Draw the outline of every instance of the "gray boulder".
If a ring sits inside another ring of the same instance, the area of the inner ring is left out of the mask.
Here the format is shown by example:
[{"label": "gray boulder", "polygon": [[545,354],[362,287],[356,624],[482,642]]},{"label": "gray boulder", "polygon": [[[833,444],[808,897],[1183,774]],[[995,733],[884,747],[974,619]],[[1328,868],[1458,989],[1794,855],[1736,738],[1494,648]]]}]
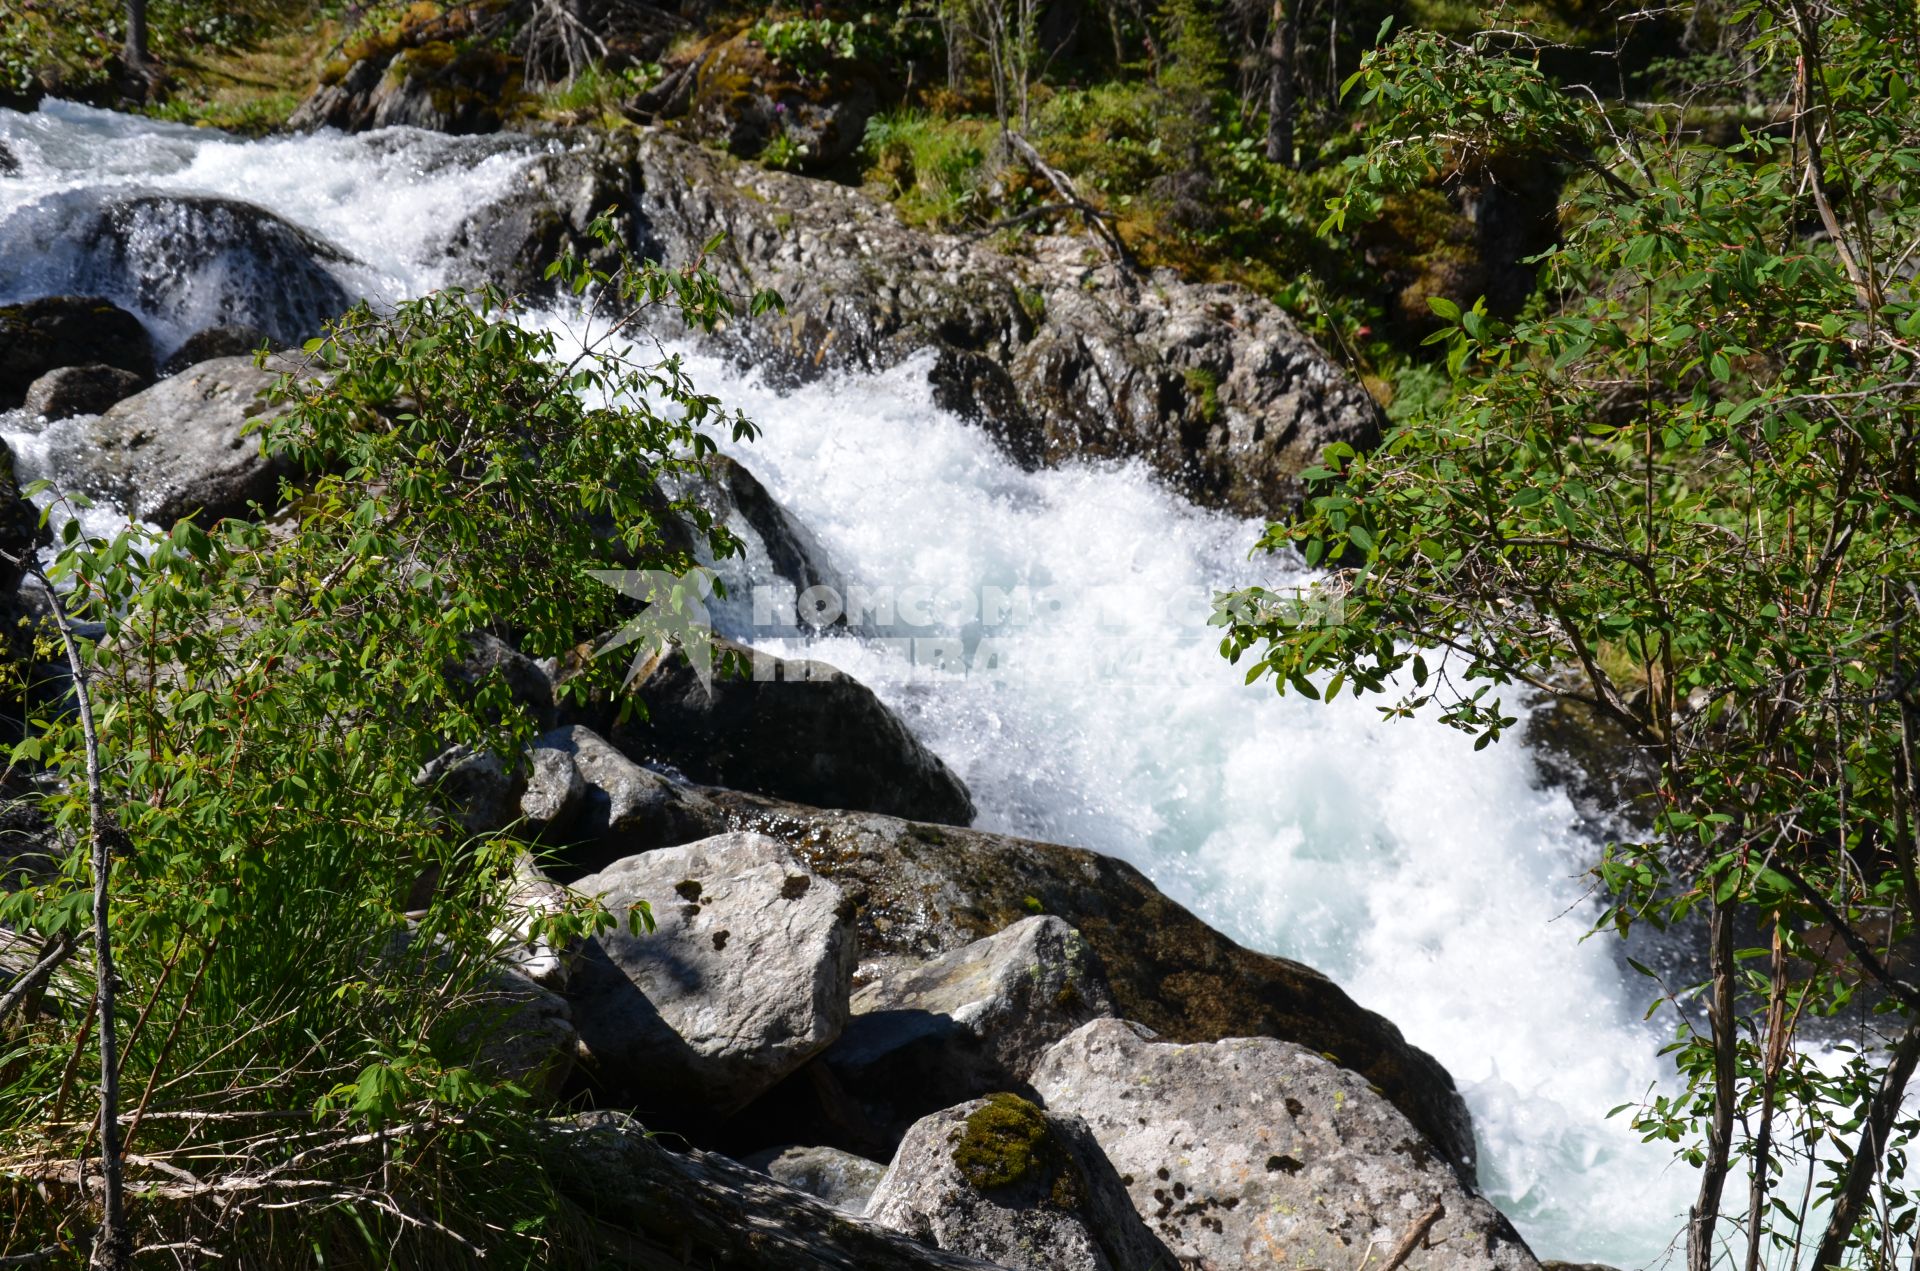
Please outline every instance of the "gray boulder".
[{"label": "gray boulder", "polygon": [[1052,1048],[1032,1081],[1051,1112],[1083,1119],[1126,1185],[1135,1206],[1186,1268],[1221,1271],[1268,1264],[1283,1252],[1288,1265],[1331,1267],[1361,1264],[1371,1250],[1392,1250],[1437,1205],[1443,1211],[1403,1265],[1410,1271],[1539,1271],[1534,1257],[1498,1209],[1467,1187],[1406,1117],[1359,1076],[1300,1046],[1268,1038],[1231,1039],[1203,1045],[1166,1044],[1142,1025],[1111,1019],[1091,1022]]},{"label": "gray boulder", "polygon": [[35,380],[26,391],[22,404],[24,411],[53,420],[88,414],[98,414],[137,392],[150,382],[150,378],[103,362],[88,365],[55,369]]},{"label": "gray boulder", "polygon": [[319,83],[289,118],[289,126],[298,129],[332,127],[351,132],[403,125],[453,134],[489,133],[501,127],[501,108],[518,94],[517,59],[483,41],[470,41],[466,12],[458,9],[422,25],[410,22],[397,39],[373,38],[357,42],[350,57],[323,67]]},{"label": "gray boulder", "polygon": [[1028,1091],[1031,1069],[1053,1044],[1093,1018],[1115,1014],[1114,1002],[1097,958],[1081,935],[1058,917],[1035,915],[993,935],[927,961],[891,960],[880,963],[854,994],[848,1028],[823,1057],[844,1089],[861,1102],[876,1123],[902,1125],[938,1108],[997,1091]]},{"label": "gray boulder", "polygon": [[120,500],[135,517],[165,525],[198,511],[205,522],[247,515],[253,502],[269,509],[276,505],[280,479],[293,470],[284,460],[264,454],[261,435],[246,431],[247,423],[279,412],[266,401],[267,391],[291,361],[256,368],[251,358],[233,357],[205,362],[116,404],[76,435],[54,445],[53,468],[78,474],[84,487]]},{"label": "gray boulder", "polygon": [[585,726],[569,725],[550,731],[536,740],[519,809],[528,833],[547,843],[567,846],[566,861],[573,868],[587,868],[706,834],[714,819],[701,794],[635,762]]},{"label": "gray boulder", "polygon": [[625,924],[590,941],[576,978],[575,1017],[601,1085],[629,1094],[642,1109],[679,1117],[735,1112],[833,1042],[845,1025],[857,950],[850,909],[841,890],[798,863],[782,845],[761,835],[729,834],[624,859],[575,885],[624,919],[634,904],[648,902],[659,926],[652,933],[636,934]]},{"label": "gray boulder", "polygon": [[1254,515],[1278,512],[1301,495],[1296,476],[1333,440],[1369,445],[1379,437],[1382,415],[1366,392],[1271,303],[1238,285],[1189,283],[1165,270],[1135,275],[1106,260],[1084,237],[1034,235],[1023,255],[1001,253],[972,238],[924,233],[903,225],[893,210],[855,189],[738,163],[667,133],[646,133],[638,148],[640,234],[676,266],[692,262],[717,232],[726,232],[725,245],[703,262],[740,294],[771,286],[786,298],[787,312],[729,324],[717,336],[722,345],[779,379],[808,380],[846,367],[875,371],[927,352],[936,402],[986,426],[1017,460],[1038,466],[1094,456],[1142,459],[1195,501]]},{"label": "gray boulder", "polygon": [[[774,577],[790,584],[796,594],[817,586],[841,588],[843,578],[814,534],[775,499],[754,474],[741,463],[723,454],[708,458],[708,476],[691,491],[692,497],[745,542],[748,570],[757,584]],[[801,617],[800,626],[844,627],[844,616],[816,625]]]},{"label": "gray boulder", "polygon": [[768,1149],[742,1158],[742,1164],[766,1175],[783,1184],[813,1196],[844,1212],[859,1214],[864,1212],[871,1196],[886,1173],[886,1165],[831,1147],[817,1146],[788,1146]]},{"label": "gray boulder", "polygon": [[[759,655],[726,641],[715,641],[715,674],[705,685],[682,652],[660,659],[631,682],[629,690],[647,709],[611,731],[611,739],[626,753],[667,763],[699,781],[822,806],[878,811],[961,826],[973,820],[974,805],[964,785],[867,686],[823,662]],[[746,673],[728,674],[722,659],[730,659]]]},{"label": "gray boulder", "polygon": [[1173,1258],[1136,1215],[1124,1187],[1084,1124],[1048,1113],[1016,1095],[998,1094],[930,1115],[912,1126],[865,1211],[868,1219],[930,1245],[1028,1271],[1172,1271]]},{"label": "gray boulder", "polygon": [[264,346],[277,351],[284,347],[265,332],[254,326],[242,325],[219,325],[203,329],[193,334],[167,357],[161,368],[162,375],[173,375],[206,361],[224,357],[249,356]]},{"label": "gray boulder", "polygon": [[552,293],[555,284],[545,278],[546,267],[568,249],[601,267],[616,267],[618,255],[588,233],[594,218],[611,209],[620,238],[645,253],[650,245],[635,239],[638,228],[631,210],[633,187],[626,165],[632,161],[633,143],[617,137],[534,158],[505,192],[467,214],[447,243],[449,282],[470,288],[489,283],[511,292]]},{"label": "gray boulder", "polygon": [[[854,900],[864,956],[926,958],[959,948],[1036,913],[1056,915],[1080,933],[1099,958],[1121,1016],[1140,1021],[1173,1041],[1209,1042],[1228,1037],[1278,1037],[1332,1057],[1382,1091],[1470,1182],[1474,1175],[1474,1138],[1470,1116],[1448,1072],[1430,1055],[1409,1043],[1391,1021],[1356,1004],[1337,984],[1309,966],[1244,948],[1206,925],[1124,861],[1079,848],[868,814],[824,810],[723,790],[702,791],[714,816],[706,833],[748,829],[781,839],[812,869],[843,887]],[[873,1147],[866,1137],[849,1132],[842,1143],[830,1122],[787,1138]]]},{"label": "gray boulder", "polygon": [[21,406],[29,388],[47,372],[63,367],[103,364],[125,370],[147,381],[153,376],[153,355],[147,332],[136,317],[106,299],[96,296],[53,296],[0,308],[0,410]]},{"label": "gray boulder", "polygon": [[931,1248],[846,1213],[723,1156],[698,1151],[672,1152],[633,1118],[616,1112],[595,1112],[548,1125],[550,1160],[548,1175],[558,1190],[588,1215],[627,1237],[621,1266],[726,1268],[730,1271],[996,1271],[990,1263]]}]

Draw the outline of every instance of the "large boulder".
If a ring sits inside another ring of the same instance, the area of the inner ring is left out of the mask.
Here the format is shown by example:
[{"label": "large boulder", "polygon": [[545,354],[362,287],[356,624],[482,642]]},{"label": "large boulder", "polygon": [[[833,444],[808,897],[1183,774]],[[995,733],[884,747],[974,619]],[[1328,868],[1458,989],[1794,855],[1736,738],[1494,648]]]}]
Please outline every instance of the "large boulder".
[{"label": "large boulder", "polygon": [[[854,189],[738,163],[669,133],[647,133],[638,146],[640,234],[676,266],[700,259],[739,295],[770,286],[785,296],[787,312],[734,322],[717,336],[724,346],[778,378],[809,379],[847,367],[875,371],[927,353],[936,402],[982,422],[1023,463],[1050,464],[1092,456],[1141,458],[1193,499],[1248,514],[1272,514],[1300,497],[1296,475],[1331,441],[1372,444],[1383,420],[1373,400],[1277,307],[1237,284],[1190,284],[1163,270],[1143,276],[1107,261],[1083,238],[1037,236],[1023,255],[1002,254],[971,238],[923,233],[906,227],[891,209]],[[702,258],[703,248],[723,231],[724,245]]]},{"label": "large boulder", "polygon": [[869,1204],[868,1219],[939,1248],[978,1257],[1021,1271],[1159,1271],[1173,1267],[1173,1258],[1136,1215],[1125,1188],[1083,1123],[1050,1114],[1014,1094],[998,1094],[930,1115],[912,1126]]},{"label": "large boulder", "polygon": [[280,479],[292,471],[287,463],[264,453],[261,436],[247,430],[248,423],[277,412],[267,401],[267,391],[291,364],[256,367],[251,358],[231,357],[205,362],[114,405],[79,434],[54,443],[53,466],[57,471],[75,473],[84,489],[116,499],[135,517],[164,525],[197,512],[205,522],[247,514],[255,502],[270,509],[276,504]]},{"label": "large boulder", "polygon": [[1401,1264],[1410,1271],[1539,1271],[1532,1254],[1499,1211],[1465,1185],[1409,1119],[1358,1075],[1305,1048],[1270,1038],[1232,1039],[1196,1046],[1157,1041],[1150,1029],[1120,1020],[1095,1020],[1053,1047],[1034,1074],[1034,1084],[1051,1113],[1083,1119],[1129,1190],[1135,1207],[1185,1266],[1200,1271],[1232,1271],[1276,1261],[1307,1267],[1360,1265],[1372,1250],[1393,1250],[1424,1224],[1427,1233]]},{"label": "large boulder", "polygon": [[[108,185],[58,191],[14,212],[7,222],[8,247],[42,276],[63,278],[62,288],[111,297],[150,323],[163,353],[212,323],[253,326],[284,347],[299,344],[348,307],[351,297],[331,269],[351,259],[335,245],[255,204],[218,196],[140,191]],[[151,375],[151,363],[130,364],[136,353],[102,354],[72,357],[68,364],[106,362]],[[145,339],[134,343],[130,332],[128,348],[145,357]]]},{"label": "large boulder", "polygon": [[35,380],[24,395],[21,409],[52,421],[87,414],[97,414],[139,391],[150,382],[150,377],[102,363],[54,369]]},{"label": "large boulder", "polygon": [[190,336],[167,357],[161,368],[162,375],[173,375],[206,361],[221,357],[249,356],[264,347],[276,352],[285,347],[259,328],[243,324],[236,325],[222,324],[201,329]]},{"label": "large boulder", "polygon": [[[25,575],[21,562],[37,549],[46,536],[40,525],[39,511],[23,496],[14,453],[8,444],[0,440],[0,554],[0,595],[11,597],[18,591]],[[31,637],[8,629],[4,641],[8,654],[25,654]],[[11,605],[0,606],[0,620],[11,627],[16,616]]]},{"label": "large boulder", "polygon": [[997,1271],[990,1263],[934,1249],[862,1220],[722,1156],[698,1151],[673,1152],[630,1116],[599,1111],[547,1126],[552,1156],[547,1173],[557,1190],[621,1241],[620,1265],[663,1268],[710,1267],[739,1271]]},{"label": "large boulder", "polygon": [[535,743],[520,808],[525,831],[544,842],[566,846],[565,862],[575,868],[589,867],[701,835],[703,827],[713,824],[713,816],[702,795],[638,764],[589,729],[571,724],[542,735]]},{"label": "large boulder", "polygon": [[1083,849],[868,814],[817,809],[731,791],[703,791],[715,815],[708,834],[735,828],[763,833],[788,843],[800,861],[843,888],[854,901],[864,957],[932,957],[991,935],[1034,913],[1055,915],[1080,933],[1102,964],[1118,1013],[1176,1042],[1208,1042],[1231,1037],[1279,1037],[1328,1056],[1381,1090],[1467,1180],[1474,1176],[1472,1120],[1449,1074],[1432,1056],[1407,1042],[1393,1022],[1360,1006],[1327,977],[1300,963],[1248,950],[1207,926],[1127,863]]},{"label": "large boulder", "polygon": [[861,1214],[887,1171],[886,1165],[831,1147],[790,1145],[768,1149],[742,1158],[742,1163],[786,1185],[816,1197],[844,1212]]},{"label": "large boulder", "polygon": [[53,296],[0,308],[0,410],[21,406],[29,387],[49,371],[64,367],[101,364],[119,368],[150,381],[154,370],[153,355],[146,330],[136,317],[99,296]]},{"label": "large boulder", "polygon": [[[734,1112],[831,1044],[846,1024],[857,941],[844,893],[796,861],[782,844],[754,834],[729,834],[627,858],[576,883],[577,890],[598,897],[622,922],[591,941],[575,979],[575,1018],[599,1084],[632,1098],[640,1109],[678,1120]],[[636,934],[625,918],[639,902],[650,904],[658,929]]]},{"label": "large boulder", "polygon": [[627,754],[665,762],[699,781],[825,806],[877,811],[961,826],[973,820],[974,806],[966,787],[867,686],[825,663],[760,654],[726,641],[715,641],[715,673],[706,681],[682,652],[656,660],[630,683],[628,690],[646,710],[613,728],[610,737]]},{"label": "large boulder", "polygon": [[555,287],[545,276],[546,267],[569,249],[600,267],[613,268],[618,255],[588,234],[591,223],[602,214],[611,211],[619,238],[644,251],[650,245],[636,240],[637,226],[632,214],[633,182],[629,168],[634,152],[631,140],[611,137],[540,156],[529,163],[503,193],[467,214],[447,243],[449,283],[471,287],[490,283],[510,292],[550,293]]},{"label": "large boulder", "polygon": [[861,972],[868,978],[855,990],[848,1028],[821,1060],[876,1123],[902,1126],[932,1111],[997,1091],[1029,1091],[1030,1070],[1053,1044],[1089,1020],[1116,1012],[1097,957],[1079,933],[1057,917],[1034,915],[994,935],[926,961],[893,959]]},{"label": "large boulder", "polygon": [[[768,585],[777,579],[791,587],[793,597],[815,587],[843,588],[843,577],[813,532],[781,505],[746,466],[726,455],[714,455],[707,461],[707,476],[688,493],[743,542],[746,554],[746,570],[753,585]],[[818,623],[798,614],[796,626],[815,629],[845,625],[844,615],[840,614]]]},{"label": "large boulder", "polygon": [[520,62],[474,26],[486,16],[487,6],[413,6],[398,23],[351,40],[320,71],[317,84],[288,120],[295,129],[331,127],[351,132],[404,124],[454,134],[488,133],[500,128],[504,112],[521,93]]}]

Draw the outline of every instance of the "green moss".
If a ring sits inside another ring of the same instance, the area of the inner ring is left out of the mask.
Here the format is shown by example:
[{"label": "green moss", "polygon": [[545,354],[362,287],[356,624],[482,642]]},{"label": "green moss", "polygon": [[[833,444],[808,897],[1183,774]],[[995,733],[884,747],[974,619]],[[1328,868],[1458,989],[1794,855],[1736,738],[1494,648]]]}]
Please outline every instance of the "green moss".
[{"label": "green moss", "polygon": [[1197,400],[1202,419],[1209,423],[1215,422],[1219,414],[1218,375],[1209,369],[1197,367],[1184,372],[1185,385]]},{"label": "green moss", "polygon": [[982,1106],[969,1115],[954,1137],[952,1159],[969,1185],[985,1193],[1019,1188],[1041,1193],[1042,1203],[1064,1210],[1077,1210],[1085,1204],[1086,1187],[1078,1169],[1049,1126],[1040,1107],[1008,1092],[988,1096]]},{"label": "green moss", "polygon": [[978,1190],[989,1191],[1010,1188],[1029,1181],[1059,1154],[1042,1112],[1037,1106],[1013,1094],[990,1094],[982,1105],[967,1117],[953,1147],[952,1159],[965,1180]]}]

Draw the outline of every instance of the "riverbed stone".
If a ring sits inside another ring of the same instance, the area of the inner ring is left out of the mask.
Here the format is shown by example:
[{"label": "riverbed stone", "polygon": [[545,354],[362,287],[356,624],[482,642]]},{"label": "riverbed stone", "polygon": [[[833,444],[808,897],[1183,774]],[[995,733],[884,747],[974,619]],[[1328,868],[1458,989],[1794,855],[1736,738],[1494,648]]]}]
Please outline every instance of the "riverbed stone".
[{"label": "riverbed stone", "polygon": [[714,819],[701,794],[635,762],[592,730],[580,725],[567,725],[541,735],[533,744],[530,773],[519,808],[529,830],[545,842],[564,847],[562,869],[581,870],[596,868],[632,854],[702,836]]},{"label": "riverbed stone", "polygon": [[975,809],[965,785],[865,684],[821,661],[779,658],[724,640],[713,641],[714,673],[707,680],[681,651],[659,659],[629,682],[629,691],[646,708],[612,729],[611,738],[626,753],[667,763],[698,781],[826,806],[878,811],[960,826],[971,822]]},{"label": "riverbed stone", "polygon": [[831,1147],[792,1145],[768,1149],[742,1158],[742,1163],[786,1185],[807,1193],[845,1212],[861,1214],[887,1170],[887,1165]]},{"label": "riverbed stone", "polygon": [[909,1130],[867,1207],[867,1218],[925,1243],[1024,1271],[1159,1271],[1173,1266],[1173,1258],[1134,1211],[1125,1187],[1083,1123],[1051,1114],[1015,1094],[997,1094],[926,1116]]},{"label": "riverbed stone", "polygon": [[65,367],[102,364],[129,372],[148,382],[154,373],[153,354],[147,332],[137,318],[109,300],[98,296],[54,296],[0,307],[0,410],[21,406],[30,387],[49,371]]},{"label": "riverbed stone", "polygon": [[1163,1042],[1139,1023],[1096,1019],[1054,1046],[1034,1073],[1033,1084],[1051,1113],[1082,1118],[1123,1180],[1138,1211],[1181,1262],[1195,1271],[1232,1271],[1277,1260],[1307,1268],[1357,1265],[1392,1250],[1437,1206],[1441,1212],[1402,1266],[1412,1271],[1539,1271],[1531,1252],[1498,1209],[1467,1187],[1405,1116],[1356,1074],[1303,1047],[1270,1038],[1239,1038],[1198,1045]]},{"label": "riverbed stone", "polygon": [[1031,916],[998,933],[926,961],[891,958],[861,969],[865,980],[854,993],[849,1027],[823,1057],[842,1087],[865,1106],[875,1123],[904,1125],[934,1110],[997,1091],[1026,1091],[1033,1067],[1052,1044],[1093,1018],[1114,1014],[1116,1009],[1098,958],[1083,937],[1059,917]]},{"label": "riverbed stone", "polygon": [[585,1213],[632,1237],[634,1266],[725,1268],[729,1271],[1004,1271],[987,1262],[932,1248],[854,1216],[726,1157],[696,1150],[670,1151],[671,1136],[655,1136],[638,1120],[621,1112],[599,1111],[545,1125],[553,1154],[549,1174],[557,1188]]},{"label": "riverbed stone", "polygon": [[50,371],[33,382],[26,391],[22,404],[24,410],[52,421],[79,415],[100,413],[144,387],[151,380],[134,372],[102,363],[95,363],[84,366],[65,367]]},{"label": "riverbed stone", "polygon": [[284,370],[296,369],[291,361],[260,368],[247,356],[207,361],[117,403],[89,424],[81,434],[55,447],[54,469],[75,474],[84,489],[116,499],[136,518],[165,525],[197,512],[204,523],[249,514],[252,503],[271,510],[277,503],[280,478],[293,473],[290,463],[264,453],[261,436],[247,425],[287,409],[269,404],[266,394]]},{"label": "riverbed stone", "polygon": [[[599,1084],[632,1097],[638,1107],[677,1118],[726,1115],[742,1107],[831,1044],[845,1026],[858,941],[843,890],[801,865],[783,845],[762,835],[734,833],[629,857],[575,883],[576,890],[600,898],[622,924],[590,941],[575,981],[575,1017]],[[649,903],[658,928],[636,933],[626,919],[633,905]]]},{"label": "riverbed stone", "polygon": [[[709,833],[745,829],[782,839],[812,869],[844,888],[854,901],[864,957],[930,957],[962,947],[1036,913],[1056,915],[1080,933],[1101,961],[1119,1014],[1178,1042],[1209,1042],[1228,1037],[1276,1037],[1328,1055],[1379,1088],[1469,1181],[1475,1174],[1472,1121],[1450,1075],[1432,1056],[1407,1042],[1393,1022],[1358,1005],[1326,976],[1298,962],[1248,950],[1206,925],[1124,861],[1084,849],[873,814],[826,810],[726,790],[706,789]],[[814,1140],[859,1149],[875,1146],[859,1134],[843,1142],[824,1132]]]}]

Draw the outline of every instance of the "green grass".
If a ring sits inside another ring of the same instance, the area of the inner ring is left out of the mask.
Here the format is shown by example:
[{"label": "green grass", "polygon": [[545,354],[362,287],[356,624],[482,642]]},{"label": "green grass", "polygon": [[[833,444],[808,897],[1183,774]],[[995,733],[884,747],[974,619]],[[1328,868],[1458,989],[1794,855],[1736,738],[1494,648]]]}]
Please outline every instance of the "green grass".
[{"label": "green grass", "polygon": [[941,227],[963,224],[980,204],[982,179],[995,127],[990,121],[972,117],[942,118],[921,110],[908,109],[876,115],[868,124],[863,147],[869,185],[895,205],[910,224]]}]

